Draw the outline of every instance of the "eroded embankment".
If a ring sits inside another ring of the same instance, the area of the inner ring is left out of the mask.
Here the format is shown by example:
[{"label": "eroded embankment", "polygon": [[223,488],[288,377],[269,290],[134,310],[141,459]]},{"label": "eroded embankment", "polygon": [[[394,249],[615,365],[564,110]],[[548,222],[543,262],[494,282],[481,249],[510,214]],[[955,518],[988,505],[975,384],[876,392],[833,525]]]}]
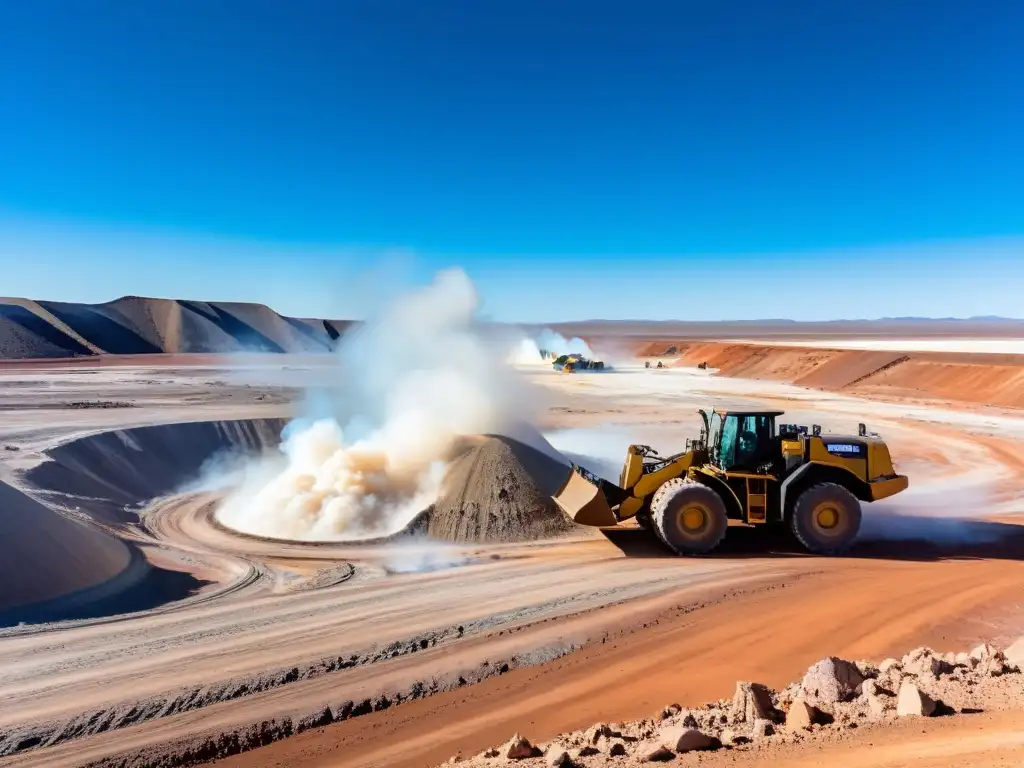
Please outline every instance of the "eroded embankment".
[{"label": "eroded embankment", "polygon": [[197,480],[206,466],[216,458],[256,454],[276,446],[286,420],[271,418],[174,423],[99,433],[58,446],[46,452],[49,460],[30,470],[26,476],[27,482],[45,493],[48,502],[73,509],[78,508],[98,523],[113,525],[136,522],[138,505],[181,488],[185,484]]},{"label": "eroded embankment", "polygon": [[853,391],[868,395],[921,397],[1011,407],[1024,407],[1024,356],[1017,355],[837,349],[759,344],[674,340],[667,339],[644,342],[637,347],[638,355],[645,357],[667,356],[678,359],[678,364],[695,367],[703,363],[729,377],[778,381],[833,391]]},{"label": "eroded embankment", "polygon": [[207,583],[187,573],[152,566],[134,543],[117,538],[109,530],[138,519],[137,507],[198,477],[204,465],[215,456],[257,452],[276,443],[284,422],[276,419],[171,424],[114,431],[85,437],[53,448],[46,454],[49,460],[28,471],[22,479],[36,498],[0,482],[0,541],[4,542],[0,565],[0,626],[88,618],[148,609],[192,594]]}]

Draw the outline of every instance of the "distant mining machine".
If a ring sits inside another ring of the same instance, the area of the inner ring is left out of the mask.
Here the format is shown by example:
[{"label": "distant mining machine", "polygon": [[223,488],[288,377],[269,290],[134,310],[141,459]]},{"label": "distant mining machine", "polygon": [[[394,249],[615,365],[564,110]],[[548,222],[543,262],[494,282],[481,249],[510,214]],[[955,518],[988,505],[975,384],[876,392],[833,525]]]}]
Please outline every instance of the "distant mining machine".
[{"label": "distant mining machine", "polygon": [[582,370],[590,370],[599,371],[604,370],[605,366],[604,362],[600,361],[594,361],[580,355],[572,354],[574,355],[562,355],[555,359],[552,364],[554,370],[567,373],[571,373]]},{"label": "distant mining machine", "polygon": [[704,425],[699,439],[687,439],[684,452],[663,456],[647,445],[630,445],[617,486],[574,464],[560,491],[552,498],[575,523],[606,528],[633,518],[678,555],[700,555],[711,551],[723,540],[730,524],[748,526],[786,525],[807,551],[819,554],[840,554],[854,543],[861,524],[861,504],[888,498],[908,488],[908,477],[896,473],[886,442],[860,424],[857,436],[822,435],[819,426],[806,427],[775,422],[784,413],[777,411],[699,411]]}]

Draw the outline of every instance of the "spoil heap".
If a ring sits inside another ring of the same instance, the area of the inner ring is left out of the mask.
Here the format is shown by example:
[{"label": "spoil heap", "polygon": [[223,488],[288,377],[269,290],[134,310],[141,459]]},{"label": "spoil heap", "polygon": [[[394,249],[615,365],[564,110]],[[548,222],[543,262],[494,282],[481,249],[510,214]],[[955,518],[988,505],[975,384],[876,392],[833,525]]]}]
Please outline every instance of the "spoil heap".
[{"label": "spoil heap", "polygon": [[0,481],[0,541],[4,542],[0,554],[0,626],[7,624],[14,609],[57,599],[98,585],[114,578],[127,569],[131,560],[131,552],[124,543],[82,523],[58,514],[12,486]]},{"label": "spoil heap", "polygon": [[496,436],[487,436],[466,441],[450,464],[440,496],[426,515],[426,533],[433,538],[461,542],[512,542],[542,539],[562,535],[577,527],[557,509],[550,496],[559,490],[568,472],[568,466],[538,450],[512,438]]}]

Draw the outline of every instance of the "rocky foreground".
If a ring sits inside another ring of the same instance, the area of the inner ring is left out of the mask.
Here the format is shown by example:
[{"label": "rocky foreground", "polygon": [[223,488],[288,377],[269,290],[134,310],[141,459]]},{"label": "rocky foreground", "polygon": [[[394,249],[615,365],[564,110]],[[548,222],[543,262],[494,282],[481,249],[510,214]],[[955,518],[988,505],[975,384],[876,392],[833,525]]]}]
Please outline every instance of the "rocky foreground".
[{"label": "rocky foreground", "polygon": [[668,762],[680,755],[718,750],[762,750],[777,744],[833,737],[849,729],[890,723],[900,718],[946,716],[1001,709],[1024,709],[1024,637],[1004,651],[986,644],[965,653],[940,653],[921,647],[899,659],[887,659],[878,664],[828,657],[811,666],[802,679],[777,692],[757,683],[738,681],[734,697],[689,710],[673,703],[649,719],[624,724],[595,724],[586,730],[564,734],[547,744],[532,744],[527,737],[516,733],[509,741],[472,758],[452,757],[447,763],[483,768],[512,763],[562,768]]}]

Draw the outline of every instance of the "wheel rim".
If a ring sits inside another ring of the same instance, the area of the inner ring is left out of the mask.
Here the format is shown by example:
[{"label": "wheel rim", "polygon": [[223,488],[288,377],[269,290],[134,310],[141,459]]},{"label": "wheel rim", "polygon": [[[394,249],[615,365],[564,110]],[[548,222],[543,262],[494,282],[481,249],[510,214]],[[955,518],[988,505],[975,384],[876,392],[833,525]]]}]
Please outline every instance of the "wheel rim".
[{"label": "wheel rim", "polygon": [[814,520],[817,527],[822,530],[828,533],[833,533],[836,528],[840,525],[842,517],[842,511],[834,504],[827,502],[817,506],[814,515]]},{"label": "wheel rim", "polygon": [[694,535],[699,533],[706,527],[709,517],[709,513],[703,506],[691,504],[682,510],[678,517],[678,525],[684,535]]}]

